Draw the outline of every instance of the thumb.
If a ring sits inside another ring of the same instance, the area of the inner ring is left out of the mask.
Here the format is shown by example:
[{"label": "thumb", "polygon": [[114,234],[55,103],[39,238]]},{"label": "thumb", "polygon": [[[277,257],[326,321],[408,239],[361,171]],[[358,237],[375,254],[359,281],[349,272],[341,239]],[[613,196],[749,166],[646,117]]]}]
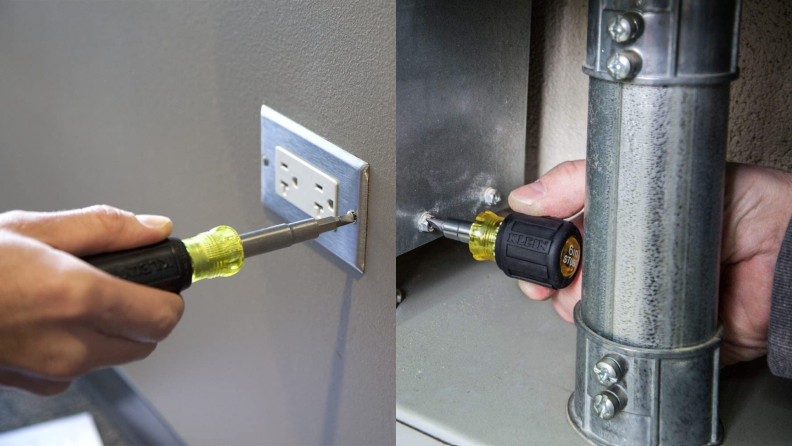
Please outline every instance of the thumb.
[{"label": "thumb", "polygon": [[172,230],[172,222],[167,217],[151,215],[138,215],[106,205],[98,205],[81,209],[48,213],[40,212],[14,211],[0,215],[0,226],[43,242],[57,249],[79,256],[115,251],[148,245],[162,240],[169,236]]},{"label": "thumb", "polygon": [[585,202],[585,189],[586,177],[585,160],[577,160],[562,163],[556,166],[535,182],[515,189],[509,196],[509,205],[514,211],[536,216],[552,216],[558,218],[568,218],[578,213],[583,209]]}]

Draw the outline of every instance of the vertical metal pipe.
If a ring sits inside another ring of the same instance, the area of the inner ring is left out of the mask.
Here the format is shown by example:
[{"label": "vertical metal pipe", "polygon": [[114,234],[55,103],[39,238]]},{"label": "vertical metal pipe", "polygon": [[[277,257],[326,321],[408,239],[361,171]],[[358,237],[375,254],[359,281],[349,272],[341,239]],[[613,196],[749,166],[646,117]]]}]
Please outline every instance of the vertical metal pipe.
[{"label": "vertical metal pipe", "polygon": [[584,437],[598,444],[717,444],[723,439],[717,416],[719,353],[723,332],[717,318],[721,227],[730,81],[736,77],[740,0],[590,0],[587,54],[583,70],[590,78],[585,237],[586,247],[582,302],[574,309],[578,333],[576,389],[568,404],[569,420]]},{"label": "vertical metal pipe", "polygon": [[728,84],[696,86],[646,86],[610,82],[592,78],[590,82],[586,223],[587,263],[583,281],[583,319],[592,330],[609,339],[629,346],[655,348],[676,348],[698,344],[712,337],[717,330],[717,303],[720,239],[729,91]]}]

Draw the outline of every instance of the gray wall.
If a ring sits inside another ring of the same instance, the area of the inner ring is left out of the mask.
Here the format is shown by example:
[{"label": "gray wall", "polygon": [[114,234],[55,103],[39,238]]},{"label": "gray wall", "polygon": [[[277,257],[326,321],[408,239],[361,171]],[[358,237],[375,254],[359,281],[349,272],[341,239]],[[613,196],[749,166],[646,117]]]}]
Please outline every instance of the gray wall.
[{"label": "gray wall", "polygon": [[[731,85],[728,155],[729,160],[767,166],[792,171],[792,126],[790,120],[792,107],[792,2],[781,0],[743,0],[739,56],[740,78]],[[588,90],[588,78],[581,69],[585,54],[587,14],[587,0],[534,0],[532,13],[529,94],[527,176],[530,181],[562,161],[585,157]]]},{"label": "gray wall", "polygon": [[105,203],[142,213],[161,213],[173,218],[177,236],[188,236],[223,223],[244,231],[280,222],[262,210],[259,194],[259,107],[269,105],[371,164],[367,269],[363,277],[350,274],[310,243],[248,262],[235,278],[202,282],[185,292],[186,312],[181,324],[148,360],[125,367],[130,376],[186,440],[194,444],[265,443],[290,444],[382,444],[394,442],[394,351],[395,65],[395,9],[392,0],[216,2],[191,0],[154,2],[0,1],[0,209],[53,210]]}]

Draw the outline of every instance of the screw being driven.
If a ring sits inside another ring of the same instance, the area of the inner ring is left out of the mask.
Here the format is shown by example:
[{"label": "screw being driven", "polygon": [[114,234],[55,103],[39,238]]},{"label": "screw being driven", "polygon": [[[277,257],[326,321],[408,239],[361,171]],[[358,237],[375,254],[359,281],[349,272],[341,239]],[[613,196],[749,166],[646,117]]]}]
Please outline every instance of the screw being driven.
[{"label": "screw being driven", "polygon": [[493,206],[498,205],[501,201],[501,195],[499,191],[494,188],[490,187],[485,190],[484,199],[485,203],[489,206]]},{"label": "screw being driven", "polygon": [[434,218],[434,216],[428,212],[424,212],[419,216],[417,224],[418,228],[420,232],[430,232],[434,231],[434,227],[430,225],[428,220]]}]

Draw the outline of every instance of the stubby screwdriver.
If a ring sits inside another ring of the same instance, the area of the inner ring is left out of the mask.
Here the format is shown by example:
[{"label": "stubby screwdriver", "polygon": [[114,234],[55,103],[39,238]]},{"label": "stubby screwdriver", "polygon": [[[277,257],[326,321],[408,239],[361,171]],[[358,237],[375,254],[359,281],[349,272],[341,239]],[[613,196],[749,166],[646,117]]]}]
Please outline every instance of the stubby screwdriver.
[{"label": "stubby screwdriver", "polygon": [[187,239],[169,238],[153,245],[121,251],[90,256],[83,259],[90,264],[115,276],[137,283],[177,293],[183,291],[196,281],[218,277],[228,277],[237,273],[243,266],[246,258],[285,248],[297,243],[318,238],[321,234],[355,222],[357,217],[351,212],[345,216],[303,220],[294,223],[282,224],[240,235],[230,226],[220,226]]},{"label": "stubby screwdriver", "polygon": [[427,220],[432,227],[442,232],[445,237],[468,244],[474,259],[484,261],[495,261],[498,266],[507,276],[527,281],[555,289],[561,289],[572,283],[579,269],[582,252],[582,237],[576,226],[570,222],[552,217],[538,217],[515,213],[503,218],[490,211],[479,213],[474,222],[452,219],[445,220],[433,218]]}]

